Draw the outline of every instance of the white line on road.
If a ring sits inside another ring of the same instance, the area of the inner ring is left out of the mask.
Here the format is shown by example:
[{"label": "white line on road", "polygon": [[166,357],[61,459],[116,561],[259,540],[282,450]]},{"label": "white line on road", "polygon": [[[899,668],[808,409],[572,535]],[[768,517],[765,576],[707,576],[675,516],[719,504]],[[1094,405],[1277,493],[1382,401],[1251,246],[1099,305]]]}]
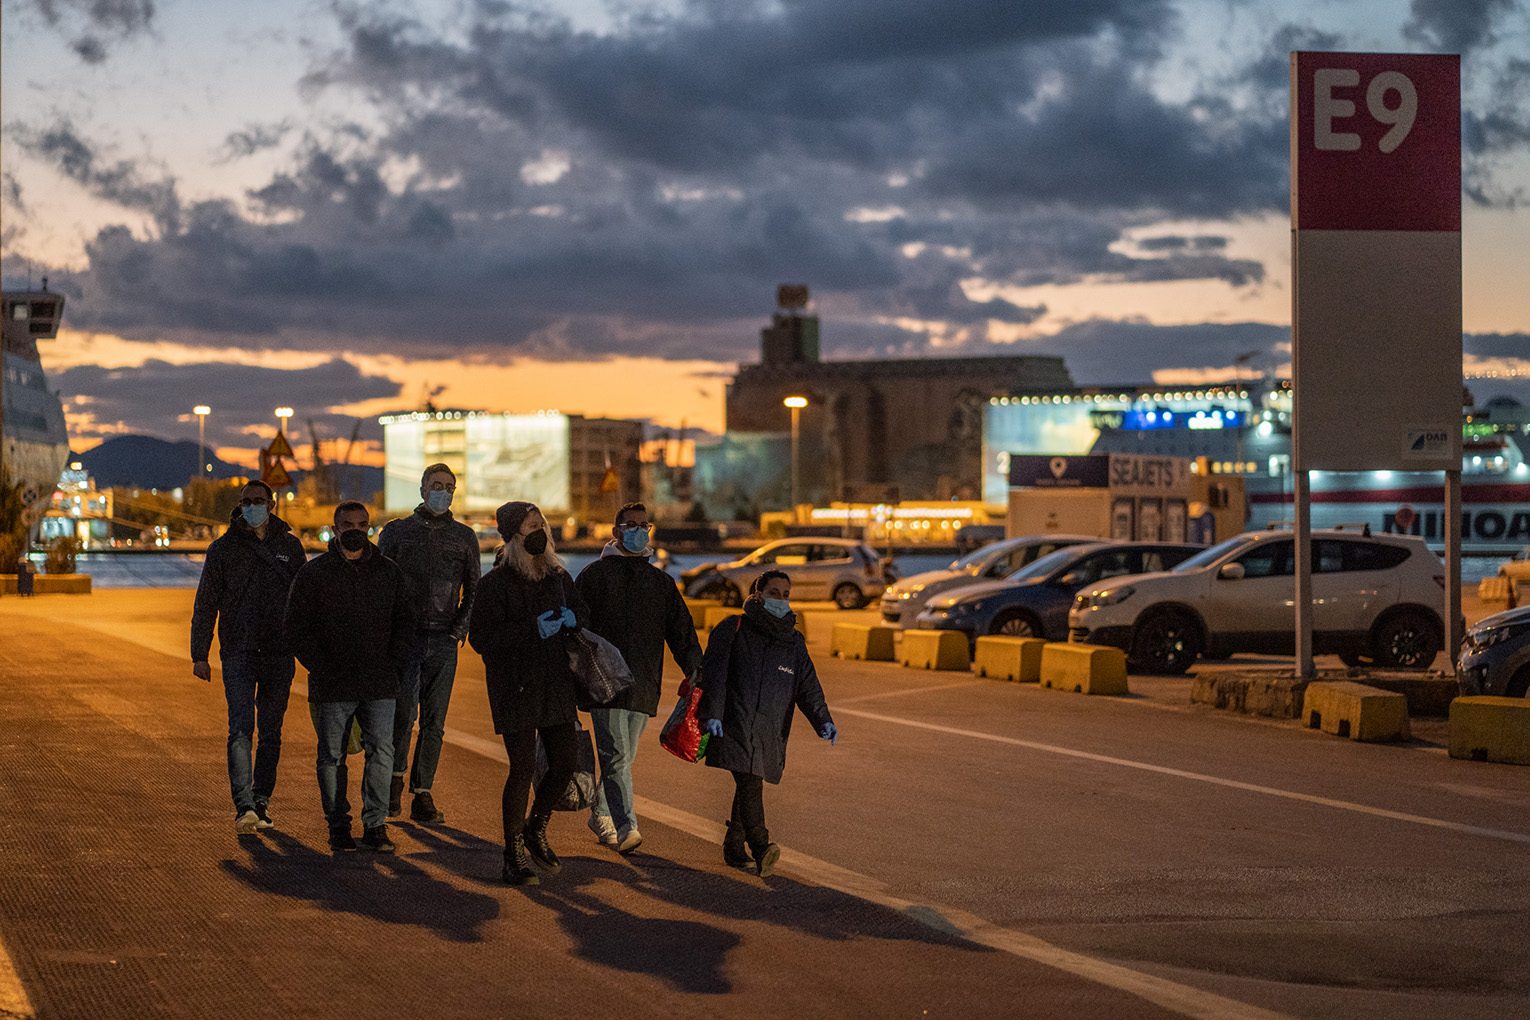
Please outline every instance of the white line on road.
[{"label": "white line on road", "polygon": [[886,691],[846,698],[835,698],[835,706],[893,697],[947,691],[985,685],[988,681],[975,680],[963,682],[959,681],[942,684]]},{"label": "white line on road", "polygon": [[1323,806],[1365,815],[1471,835],[1530,845],[1530,834],[1483,827],[1262,785],[1129,759],[1120,758],[1044,743],[892,716],[856,709],[837,709],[835,713],[949,735],[982,740],[1058,755],[1180,778],[1268,796]]}]

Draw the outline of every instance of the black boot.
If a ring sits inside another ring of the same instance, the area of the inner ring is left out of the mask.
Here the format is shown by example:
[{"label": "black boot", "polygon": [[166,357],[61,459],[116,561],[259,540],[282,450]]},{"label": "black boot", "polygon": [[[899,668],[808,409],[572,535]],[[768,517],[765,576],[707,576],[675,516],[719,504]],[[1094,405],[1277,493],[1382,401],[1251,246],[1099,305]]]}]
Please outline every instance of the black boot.
[{"label": "black boot", "polygon": [[440,823],[444,821],[444,813],[440,811],[434,803],[432,795],[428,790],[414,794],[412,801],[410,816],[413,821],[424,823]]},{"label": "black boot", "polygon": [[535,862],[552,874],[557,874],[561,869],[561,863],[547,840],[546,832],[551,814],[534,814],[527,821],[524,832],[524,840],[526,848]]},{"label": "black boot", "polygon": [[406,777],[402,775],[393,775],[391,778],[389,799],[387,811],[387,817],[398,817],[402,812],[402,796]]},{"label": "black boot", "polygon": [[768,830],[762,826],[748,830],[747,843],[756,863],[756,873],[761,877],[770,876],[780,855],[780,847],[769,840]]},{"label": "black boot", "polygon": [[505,852],[502,879],[509,884],[517,886],[540,885],[540,879],[532,867],[524,840],[521,836],[516,836]]},{"label": "black boot", "polygon": [[751,862],[747,849],[744,829],[729,819],[723,845],[723,857],[726,864],[731,867],[740,868],[747,868]]}]

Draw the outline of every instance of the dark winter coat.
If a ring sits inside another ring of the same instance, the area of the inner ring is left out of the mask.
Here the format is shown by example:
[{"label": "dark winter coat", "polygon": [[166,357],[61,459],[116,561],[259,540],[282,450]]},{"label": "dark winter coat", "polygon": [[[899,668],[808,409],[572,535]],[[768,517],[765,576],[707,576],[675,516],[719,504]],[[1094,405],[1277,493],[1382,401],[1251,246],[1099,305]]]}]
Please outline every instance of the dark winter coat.
[{"label": "dark winter coat", "polygon": [[380,551],[403,569],[409,581],[412,603],[416,609],[420,630],[449,632],[458,641],[466,635],[474,593],[481,574],[478,539],[473,529],[455,520],[449,512],[437,516],[421,504],[411,516],[390,522],[383,528],[377,543]]},{"label": "dark winter coat", "polygon": [[721,719],[724,734],[709,741],[705,760],[707,765],[755,775],[777,784],[783,774],[794,706],[800,709],[817,732],[832,721],[816,671],[792,614],[779,621],[768,614],[756,599],[747,600],[744,616],[723,620],[711,632],[704,658],[702,678],[703,694],[698,710],[699,719]]},{"label": "dark winter coat", "polygon": [[506,562],[500,562],[483,577],[474,600],[468,637],[472,646],[484,659],[487,690],[496,733],[514,733],[528,728],[575,723],[577,716],[576,686],[568,661],[567,638],[564,632],[545,639],[539,635],[537,619],[543,612],[572,608],[581,627],[588,624],[588,611],[570,576],[561,568],[534,582]]},{"label": "dark winter coat", "polygon": [[413,647],[415,624],[407,581],[401,568],[369,543],[359,560],[346,560],[334,539],[328,551],[308,563],[298,572],[286,607],[287,636],[298,659],[308,671],[309,701],[316,703],[396,699],[403,671]]},{"label": "dark winter coat", "polygon": [[665,644],[684,674],[690,676],[701,664],[703,657],[692,618],[675,583],[665,572],[650,564],[646,557],[622,554],[608,546],[607,553],[582,571],[575,584],[589,609],[589,628],[616,646],[634,675],[634,684],[605,706],[656,715],[660,699]]},{"label": "dark winter coat", "polygon": [[236,507],[228,530],[209,545],[196,594],[191,625],[191,661],[208,661],[215,623],[221,651],[286,655],[292,654],[284,633],[283,620],[290,584],[307,559],[304,549],[287,524],[273,515],[269,518],[264,540],[246,525]]}]

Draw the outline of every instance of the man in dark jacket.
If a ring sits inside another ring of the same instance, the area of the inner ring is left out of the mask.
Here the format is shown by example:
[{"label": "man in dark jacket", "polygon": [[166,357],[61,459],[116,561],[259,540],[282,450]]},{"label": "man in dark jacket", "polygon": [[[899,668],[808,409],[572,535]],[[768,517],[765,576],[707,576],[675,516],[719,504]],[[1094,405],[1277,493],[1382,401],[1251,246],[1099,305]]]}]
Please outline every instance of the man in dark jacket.
[{"label": "man in dark jacket", "polygon": [[440,462],[424,469],[421,485],[422,502],[409,517],[388,523],[381,532],[377,548],[401,567],[407,577],[418,628],[395,708],[393,766],[388,815],[399,815],[412,731],[418,714],[420,732],[408,784],[412,795],[410,817],[417,822],[442,822],[445,817],[433,801],[432,786],[441,753],[446,718],[456,670],[458,645],[466,638],[474,593],[480,577],[480,550],[474,529],[454,520],[450,508],[457,481],[449,466]]},{"label": "man in dark jacket", "polygon": [[581,572],[575,584],[589,609],[591,629],[617,647],[634,675],[634,684],[607,705],[590,711],[602,777],[588,823],[601,843],[626,855],[642,843],[633,806],[632,766],[647,720],[657,714],[661,690],[664,645],[687,676],[699,669],[703,658],[692,619],[673,579],[649,562],[652,525],[643,503],[627,503],[617,512],[610,541],[599,559]]},{"label": "man in dark jacket", "polygon": [[330,846],[336,850],[355,850],[347,804],[338,787],[337,769],[345,753],[346,738],[352,718],[360,723],[365,759],[362,787],[364,846],[382,853],[394,851],[385,826],[388,786],[392,768],[392,730],[398,684],[410,654],[415,625],[406,578],[399,566],[382,555],[368,539],[369,513],[362,503],[347,500],[335,508],[335,535],[327,552],[305,565],[294,580],[286,610],[286,629],[293,651],[308,671],[309,699],[316,706],[317,774],[322,804],[330,830]]},{"label": "man in dark jacket", "polygon": [[[216,623],[228,717],[227,766],[239,834],[273,827],[268,806],[276,784],[283,721],[294,673],[293,657],[282,627],[288,589],[306,557],[303,548],[286,523],[275,516],[273,492],[263,481],[247,483],[225,533],[209,545],[196,594],[191,625],[191,657],[196,678],[211,681],[210,650]],[[259,735],[252,766],[251,740]]]}]

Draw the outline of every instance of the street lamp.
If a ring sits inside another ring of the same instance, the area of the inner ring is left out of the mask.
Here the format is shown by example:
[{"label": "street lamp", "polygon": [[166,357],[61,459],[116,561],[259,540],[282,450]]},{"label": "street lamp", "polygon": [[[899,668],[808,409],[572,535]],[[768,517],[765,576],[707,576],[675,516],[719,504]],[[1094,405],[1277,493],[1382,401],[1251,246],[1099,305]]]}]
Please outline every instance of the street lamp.
[{"label": "street lamp", "polygon": [[293,416],[294,412],[293,408],[289,406],[280,406],[275,408],[275,415],[279,420],[281,430],[284,434],[288,419]]},{"label": "street lamp", "polygon": [[205,445],[205,417],[210,414],[211,410],[210,406],[205,404],[197,404],[191,411],[198,417],[199,427],[199,443],[198,478],[209,472],[210,465],[206,462]]},{"label": "street lamp", "polygon": [[783,403],[791,412],[791,503],[794,516],[798,505],[799,491],[799,457],[800,413],[802,409],[808,406],[808,399],[802,396],[792,395],[785,398]]}]

